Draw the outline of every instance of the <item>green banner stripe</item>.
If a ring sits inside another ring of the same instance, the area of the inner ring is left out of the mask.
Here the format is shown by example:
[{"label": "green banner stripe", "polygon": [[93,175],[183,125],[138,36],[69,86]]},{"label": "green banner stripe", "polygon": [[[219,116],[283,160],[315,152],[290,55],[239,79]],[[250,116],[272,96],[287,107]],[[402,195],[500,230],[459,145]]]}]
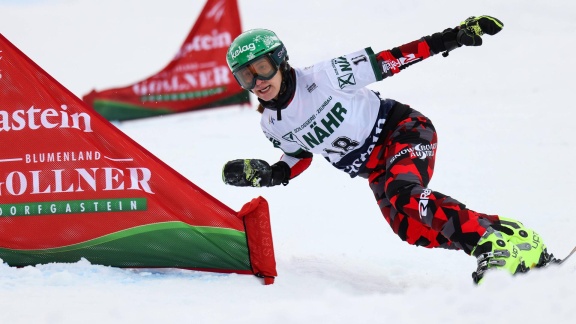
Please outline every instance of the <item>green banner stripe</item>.
[{"label": "green banner stripe", "polygon": [[226,92],[226,87],[218,87],[216,88],[208,89],[197,91],[163,94],[158,94],[142,96],[140,98],[141,102],[153,101],[151,102],[160,101],[177,101],[208,97],[214,95]]},{"label": "green banner stripe", "polygon": [[142,118],[152,117],[174,113],[174,112],[166,107],[150,108],[110,100],[96,99],[93,104],[95,110],[101,115],[108,120],[115,121],[119,121]]},{"label": "green banner stripe", "polygon": [[85,242],[64,247],[33,250],[19,250],[0,248],[0,258],[10,266],[23,266],[59,262],[76,262],[83,258],[95,264],[119,267],[174,267],[204,269],[218,269],[251,271],[251,265],[245,233],[237,230],[208,227],[197,227],[179,222],[165,222],[137,227]]},{"label": "green banner stripe", "polygon": [[[168,107],[169,102],[163,102],[168,106],[162,107],[145,107],[134,104],[99,98],[101,99],[95,99],[93,105],[95,110],[101,115],[108,120],[115,121],[119,121],[158,116],[167,114],[176,113]],[[193,105],[183,111],[195,110],[213,107],[217,107],[236,104],[250,103],[249,91],[244,90],[243,91],[234,95],[199,106],[195,106]]]},{"label": "green banner stripe", "polygon": [[239,237],[245,237],[245,233],[234,229],[212,227],[200,226],[192,226],[188,224],[177,221],[167,222],[150,224],[139,226],[113,233],[97,238],[68,246],[53,248],[30,250],[10,249],[13,251],[17,251],[23,253],[29,253],[33,254],[38,253],[57,253],[75,250],[82,249],[127,237],[149,232],[171,229],[190,229],[202,235],[218,234]]}]

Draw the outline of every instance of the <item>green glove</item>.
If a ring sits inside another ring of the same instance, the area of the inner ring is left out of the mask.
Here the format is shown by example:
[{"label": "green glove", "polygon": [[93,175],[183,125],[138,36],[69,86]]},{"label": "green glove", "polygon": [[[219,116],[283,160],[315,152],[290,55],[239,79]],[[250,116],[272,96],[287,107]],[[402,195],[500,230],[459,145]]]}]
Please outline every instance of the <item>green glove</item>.
[{"label": "green glove", "polygon": [[456,39],[460,45],[471,46],[478,46],[482,45],[482,40],[481,36],[484,34],[493,35],[501,31],[504,25],[501,21],[493,17],[484,15],[477,17],[472,16],[460,24],[460,29],[458,32]]}]

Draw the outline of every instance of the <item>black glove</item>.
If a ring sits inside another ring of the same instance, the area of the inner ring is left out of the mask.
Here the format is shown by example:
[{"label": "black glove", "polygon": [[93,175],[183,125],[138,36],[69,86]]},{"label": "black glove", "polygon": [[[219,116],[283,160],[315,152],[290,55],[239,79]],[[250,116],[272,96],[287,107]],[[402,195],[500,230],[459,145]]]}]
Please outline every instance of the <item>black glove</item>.
[{"label": "black glove", "polygon": [[226,163],[223,168],[222,177],[225,184],[243,187],[268,187],[282,184],[287,185],[290,175],[290,168],[287,163],[280,161],[271,166],[265,161],[257,159],[237,159]]},{"label": "black glove", "polygon": [[493,17],[487,15],[476,17],[472,16],[460,24],[460,28],[456,37],[457,44],[468,46],[478,46],[482,45],[482,40],[481,36],[484,34],[493,35],[501,31],[504,25],[501,21]]}]

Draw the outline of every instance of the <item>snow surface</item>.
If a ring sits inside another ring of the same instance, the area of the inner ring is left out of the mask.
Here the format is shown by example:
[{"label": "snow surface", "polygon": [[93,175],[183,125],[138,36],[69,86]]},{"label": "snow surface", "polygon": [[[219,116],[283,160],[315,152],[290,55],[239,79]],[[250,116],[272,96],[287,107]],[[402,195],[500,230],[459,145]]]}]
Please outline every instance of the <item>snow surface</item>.
[{"label": "snow surface", "polygon": [[[309,170],[285,187],[259,189],[226,187],[220,180],[221,165],[234,158],[262,158],[274,163],[280,155],[261,134],[255,107],[233,107],[120,123],[120,129],[199,186],[235,210],[260,194],[269,201],[279,277],[274,285],[266,286],[253,276],[177,270],[132,270],[93,265],[84,260],[74,264],[51,264],[17,269],[0,264],[0,323],[274,323],[574,323],[576,258],[563,266],[514,278],[499,272],[490,273],[482,286],[473,286],[470,274],[475,270],[475,259],[460,252],[419,248],[406,244],[394,235],[380,213],[365,179],[351,179],[317,156]],[[440,136],[436,172],[430,187],[460,200],[475,210],[519,219],[540,233],[551,251],[561,257],[573,248],[576,219],[570,210],[576,185],[574,126],[576,110],[572,105],[574,92],[576,25],[574,1],[499,0],[467,1],[444,0],[264,1],[239,0],[244,29],[265,27],[276,31],[288,48],[293,66],[304,66],[371,45],[376,50],[391,48],[454,25],[472,15],[491,14],[505,22],[505,30],[495,37],[486,37],[483,47],[456,49],[448,58],[434,57],[370,88],[422,111],[434,121]],[[0,1],[0,32],[76,95],[81,96],[94,88],[101,89],[129,84],[157,72],[172,58],[201,10],[204,1],[164,0],[53,0]]]}]

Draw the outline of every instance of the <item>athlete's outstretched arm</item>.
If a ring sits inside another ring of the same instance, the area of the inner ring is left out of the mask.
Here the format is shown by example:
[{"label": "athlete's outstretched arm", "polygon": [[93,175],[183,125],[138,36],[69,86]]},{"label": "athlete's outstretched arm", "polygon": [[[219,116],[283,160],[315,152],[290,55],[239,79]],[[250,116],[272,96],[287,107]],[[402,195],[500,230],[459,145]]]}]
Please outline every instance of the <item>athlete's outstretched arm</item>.
[{"label": "athlete's outstretched arm", "polygon": [[386,78],[398,73],[409,66],[436,54],[443,52],[446,57],[450,51],[462,46],[478,46],[482,45],[482,40],[481,36],[484,34],[493,35],[499,32],[503,27],[503,23],[499,20],[493,17],[487,16],[481,16],[477,17],[470,17],[455,28],[449,28],[441,32],[433,34],[403,45],[387,50],[375,54],[382,72],[382,78]]}]

